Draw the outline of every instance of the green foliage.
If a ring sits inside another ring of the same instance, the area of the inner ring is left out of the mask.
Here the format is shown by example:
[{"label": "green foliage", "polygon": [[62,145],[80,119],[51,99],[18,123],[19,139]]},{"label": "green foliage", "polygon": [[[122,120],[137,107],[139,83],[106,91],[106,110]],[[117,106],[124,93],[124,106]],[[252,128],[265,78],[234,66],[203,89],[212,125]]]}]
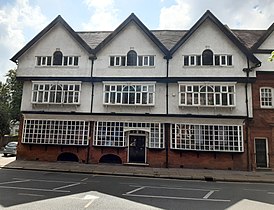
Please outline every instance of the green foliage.
[{"label": "green foliage", "polygon": [[9,91],[6,84],[4,84],[0,82],[0,137],[3,137],[4,135],[9,133],[10,117],[9,110],[9,100],[10,98]]},{"label": "green foliage", "polygon": [[13,121],[19,121],[20,119],[20,110],[22,94],[23,85],[22,82],[16,80],[16,69],[11,69],[13,70],[9,70],[6,76],[6,83],[4,83],[0,82],[0,137],[4,136],[5,134],[9,134],[10,123]]},{"label": "green foliage", "polygon": [[271,56],[267,59],[271,62],[274,61],[274,51],[272,51]]},{"label": "green foliage", "polygon": [[16,69],[11,69],[13,70],[9,70],[8,74],[5,76],[7,77],[6,82],[7,85],[10,93],[10,110],[11,120],[14,121],[19,121],[20,119],[20,110],[22,95],[23,83],[20,81],[16,80]]}]

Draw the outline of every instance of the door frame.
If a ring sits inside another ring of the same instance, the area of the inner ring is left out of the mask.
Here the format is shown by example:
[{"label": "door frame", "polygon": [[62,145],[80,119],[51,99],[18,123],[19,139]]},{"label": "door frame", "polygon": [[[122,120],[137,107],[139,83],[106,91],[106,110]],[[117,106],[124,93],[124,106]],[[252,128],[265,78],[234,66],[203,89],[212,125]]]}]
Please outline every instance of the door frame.
[{"label": "door frame", "polygon": [[131,163],[133,162],[129,162],[130,148],[129,139],[130,141],[130,136],[140,136],[144,137],[145,142],[144,143],[145,155],[144,159],[145,157],[144,163],[135,163],[138,164],[146,164],[147,162],[147,134],[143,134],[133,133],[132,134],[130,133],[126,136],[128,136],[128,146],[127,159],[127,163]]},{"label": "door frame", "polygon": [[257,154],[256,147],[256,140],[265,140],[266,146],[266,167],[269,168],[269,155],[268,142],[268,138],[264,137],[254,137],[254,154],[255,164],[256,168],[260,168],[261,167],[257,167],[257,163],[256,152]]}]

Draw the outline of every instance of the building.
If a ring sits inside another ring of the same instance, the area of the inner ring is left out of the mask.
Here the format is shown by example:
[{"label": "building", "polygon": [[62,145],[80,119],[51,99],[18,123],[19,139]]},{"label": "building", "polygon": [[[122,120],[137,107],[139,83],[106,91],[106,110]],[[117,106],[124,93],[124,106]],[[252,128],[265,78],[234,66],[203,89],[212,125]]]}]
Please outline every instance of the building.
[{"label": "building", "polygon": [[252,134],[250,125],[253,118],[252,97],[252,85],[256,80],[256,73],[261,63],[251,48],[267,31],[232,30],[217,19],[211,12],[207,11],[189,30],[149,30],[133,13],[112,32],[76,32],[59,16],[55,19],[10,60],[18,63],[17,77],[24,82],[21,110],[23,114],[20,130],[20,140],[17,159],[54,161],[67,160],[91,163],[109,162],[114,163],[146,165],[153,167],[176,167],[245,170],[250,170],[252,164],[251,157],[254,152],[250,147]]},{"label": "building", "polygon": [[251,153],[250,157],[251,165],[252,169],[260,168],[264,168],[274,169],[274,109],[273,96],[274,80],[274,62],[266,62],[271,53],[274,49],[274,22],[262,35],[256,43],[251,48],[255,56],[262,61],[261,67],[256,70],[256,81],[253,85],[252,93],[253,95],[253,107],[254,117],[250,123],[251,131],[251,135],[250,142],[251,140],[250,149]]}]

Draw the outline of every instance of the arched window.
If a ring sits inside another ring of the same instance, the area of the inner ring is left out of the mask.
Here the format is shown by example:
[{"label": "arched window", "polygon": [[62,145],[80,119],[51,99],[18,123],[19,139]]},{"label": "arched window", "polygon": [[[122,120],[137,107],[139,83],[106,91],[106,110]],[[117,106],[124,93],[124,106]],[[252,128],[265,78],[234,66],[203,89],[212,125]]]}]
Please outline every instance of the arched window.
[{"label": "arched window", "polygon": [[137,66],[137,54],[134,50],[130,50],[127,54],[127,66]]},{"label": "arched window", "polygon": [[50,89],[50,102],[53,103],[61,103],[62,99],[62,87],[59,85],[53,85]]},{"label": "arched window", "polygon": [[123,89],[123,96],[122,103],[125,104],[134,104],[135,102],[135,88],[132,86],[125,86]]},{"label": "arched window", "polygon": [[62,65],[63,55],[61,51],[55,51],[53,55],[53,65]]},{"label": "arched window", "polygon": [[207,49],[203,51],[202,56],[202,64],[205,65],[213,65],[213,52],[211,50]]}]

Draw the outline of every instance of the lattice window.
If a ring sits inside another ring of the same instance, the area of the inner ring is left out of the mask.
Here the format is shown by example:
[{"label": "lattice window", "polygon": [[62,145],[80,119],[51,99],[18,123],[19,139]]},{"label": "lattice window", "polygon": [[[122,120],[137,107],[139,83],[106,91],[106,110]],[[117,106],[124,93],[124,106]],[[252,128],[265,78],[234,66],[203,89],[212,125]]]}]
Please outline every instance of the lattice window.
[{"label": "lattice window", "polygon": [[272,108],[273,106],[273,88],[266,87],[262,87],[261,89],[260,87],[260,101],[261,107],[266,108]]},{"label": "lattice window", "polygon": [[98,146],[103,146],[122,147],[127,146],[127,139],[126,133],[127,131],[142,130],[148,132],[148,144],[147,144],[149,148],[164,148],[164,124],[158,123],[154,123],[120,122],[107,122],[99,121],[95,123],[94,134],[94,138],[93,145]]},{"label": "lattice window", "polygon": [[88,145],[90,122],[73,120],[44,120],[32,119],[24,120],[23,136],[22,143],[35,144],[44,144],[65,145]]},{"label": "lattice window", "polygon": [[235,152],[243,152],[243,133],[242,135],[243,130],[241,125],[213,125],[207,124],[209,125],[197,124],[172,124],[171,131],[171,148],[174,149],[188,150],[205,151],[212,151]]}]

